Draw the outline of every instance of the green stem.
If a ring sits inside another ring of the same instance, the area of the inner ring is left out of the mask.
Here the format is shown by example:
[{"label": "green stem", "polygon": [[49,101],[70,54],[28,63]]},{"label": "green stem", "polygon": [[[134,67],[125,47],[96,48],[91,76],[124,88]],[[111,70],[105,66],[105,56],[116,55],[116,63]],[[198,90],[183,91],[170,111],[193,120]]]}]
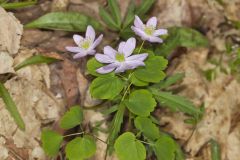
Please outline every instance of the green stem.
[{"label": "green stem", "polygon": [[139,54],[145,42],[146,41],[143,41],[139,49],[138,54]]}]

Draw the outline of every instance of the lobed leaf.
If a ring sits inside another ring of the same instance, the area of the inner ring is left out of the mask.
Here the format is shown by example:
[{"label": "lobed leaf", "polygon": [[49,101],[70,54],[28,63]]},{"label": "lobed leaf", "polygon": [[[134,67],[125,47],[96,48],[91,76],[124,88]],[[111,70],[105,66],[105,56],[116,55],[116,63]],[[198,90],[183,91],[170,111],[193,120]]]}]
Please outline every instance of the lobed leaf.
[{"label": "lobed leaf", "polygon": [[95,98],[102,99],[112,99],[116,97],[116,96],[120,94],[120,93],[124,87],[124,82],[122,80],[115,76],[107,76],[103,77],[98,77],[95,79],[93,81],[90,86],[90,91],[91,95]]},{"label": "lobed leaf", "polygon": [[6,108],[9,112],[12,117],[18,126],[21,130],[25,130],[25,124],[16,106],[16,105],[8,91],[2,83],[0,83],[0,95],[2,99],[6,106]]},{"label": "lobed leaf", "polygon": [[56,59],[54,58],[41,55],[36,55],[31,57],[30,57],[25,60],[19,64],[15,67],[14,68],[16,71],[24,67],[31,65],[45,63],[52,63],[60,60],[58,59]]},{"label": "lobed leaf", "polygon": [[83,138],[78,137],[74,139],[68,143],[65,149],[66,155],[66,157],[70,160],[82,160],[87,159],[91,157],[95,154],[96,150],[96,144],[93,138],[89,136],[86,135],[82,137]]},{"label": "lobed leaf", "polygon": [[125,132],[125,133],[120,136],[119,136],[114,145],[115,150],[117,155],[119,159],[120,160],[142,160],[146,159],[146,150],[144,146],[140,141],[136,140],[136,138],[134,134],[130,132]]},{"label": "lobed leaf", "polygon": [[63,136],[62,136],[56,132],[55,131],[47,130],[43,130],[42,133],[41,137],[42,145],[42,146],[44,150],[47,155],[52,157],[57,155],[59,151],[60,147],[61,144],[63,140]]},{"label": "lobed leaf", "polygon": [[157,83],[164,79],[165,77],[165,73],[163,71],[167,66],[168,62],[167,60],[160,56],[151,56],[145,61],[145,65],[144,67],[140,67],[135,70],[133,74],[140,80],[147,82],[150,82]]},{"label": "lobed leaf", "polygon": [[155,144],[154,149],[156,155],[158,160],[175,160],[175,153],[177,149],[176,145],[174,141],[170,136],[166,135],[163,135],[159,137]]},{"label": "lobed leaf", "polygon": [[100,23],[92,18],[77,12],[51,12],[53,13],[48,13],[37,19],[25,25],[25,28],[39,28],[55,30],[61,30],[73,32],[85,32],[86,29],[88,25],[92,25],[93,27],[94,28],[98,30],[102,30],[102,27]]},{"label": "lobed leaf", "polygon": [[142,132],[144,136],[153,141],[159,138],[160,134],[159,129],[154,123],[151,122],[153,121],[146,117],[137,117],[136,119],[135,117],[134,123],[136,128]]},{"label": "lobed leaf", "polygon": [[60,122],[60,127],[64,129],[69,129],[74,127],[82,123],[83,119],[83,112],[81,108],[79,107],[81,106],[75,106],[71,107],[69,111],[66,112],[63,116]]},{"label": "lobed leaf", "polygon": [[145,117],[150,115],[150,114],[154,109],[156,105],[156,102],[152,95],[148,90],[140,89],[141,90],[136,90],[131,93],[129,97],[129,101],[128,99],[125,103],[128,109],[133,113],[139,116],[143,116]]}]

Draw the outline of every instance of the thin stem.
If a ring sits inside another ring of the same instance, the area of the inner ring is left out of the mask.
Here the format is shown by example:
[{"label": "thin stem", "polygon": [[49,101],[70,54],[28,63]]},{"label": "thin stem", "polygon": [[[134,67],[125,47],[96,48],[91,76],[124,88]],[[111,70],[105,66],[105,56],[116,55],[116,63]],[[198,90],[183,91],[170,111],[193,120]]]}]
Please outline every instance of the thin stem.
[{"label": "thin stem", "polygon": [[80,135],[84,134],[86,132],[80,132],[78,133],[69,134],[62,137],[64,137],[64,138],[73,136]]},{"label": "thin stem", "polygon": [[151,145],[155,145],[153,143],[149,143],[141,140],[137,140],[145,144]]},{"label": "thin stem", "polygon": [[139,54],[145,42],[146,41],[143,41],[139,49],[138,54]]}]

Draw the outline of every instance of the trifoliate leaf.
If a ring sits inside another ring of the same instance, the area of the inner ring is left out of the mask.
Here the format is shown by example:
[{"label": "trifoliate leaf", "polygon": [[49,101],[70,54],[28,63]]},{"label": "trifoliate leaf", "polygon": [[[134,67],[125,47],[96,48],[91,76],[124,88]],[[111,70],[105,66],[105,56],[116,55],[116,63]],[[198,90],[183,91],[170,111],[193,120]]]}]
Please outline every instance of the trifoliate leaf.
[{"label": "trifoliate leaf", "polygon": [[175,154],[177,147],[174,141],[170,136],[166,135],[161,135],[156,142],[154,148],[154,150],[158,160],[175,160]]},{"label": "trifoliate leaf", "polygon": [[42,145],[43,148],[45,152],[48,156],[52,156],[52,157],[57,155],[59,151],[60,146],[63,140],[63,136],[62,136],[56,132],[49,130],[43,130],[42,133],[41,137]]},{"label": "trifoliate leaf", "polygon": [[142,132],[144,136],[153,141],[159,138],[160,135],[159,128],[153,123],[152,122],[149,118],[143,117],[137,117],[136,119],[135,117],[134,123],[136,128]]},{"label": "trifoliate leaf", "polygon": [[157,101],[163,106],[164,106],[168,107],[174,111],[181,111],[190,115],[192,115],[196,117],[203,113],[199,110],[199,109],[195,107],[193,103],[185,98],[177,95],[173,95],[173,94],[169,92],[165,92],[159,91],[156,89],[151,89],[152,93]]},{"label": "trifoliate leaf", "polygon": [[158,83],[159,82],[165,78],[165,73],[163,71],[167,66],[168,62],[167,60],[160,56],[151,56],[145,61],[145,65],[146,66],[137,68],[134,72],[135,77],[143,81],[148,82]]},{"label": "trifoliate leaf", "polygon": [[131,93],[129,97],[129,100],[125,102],[126,105],[131,112],[139,116],[149,116],[150,114],[154,109],[156,105],[156,102],[151,93],[147,90],[142,89],[140,90],[136,90]]},{"label": "trifoliate leaf", "polygon": [[89,136],[85,136],[81,138],[79,137],[78,137],[74,139],[68,143],[65,149],[66,155],[66,157],[70,160],[82,160],[87,159],[91,157],[95,154],[96,150],[96,144],[93,138]]},{"label": "trifoliate leaf", "polygon": [[65,113],[62,118],[60,122],[60,127],[64,129],[69,129],[74,127],[80,124],[81,124],[81,123],[83,119],[83,112],[81,108],[79,107],[81,106],[74,106],[70,108],[70,110]]},{"label": "trifoliate leaf", "polygon": [[119,159],[120,160],[145,160],[146,158],[146,150],[144,146],[140,141],[136,140],[135,136],[134,134],[130,132],[127,132],[119,136],[114,145],[114,148]]},{"label": "trifoliate leaf", "polygon": [[54,58],[41,55],[37,55],[30,57],[25,60],[19,64],[15,67],[14,68],[16,71],[24,67],[31,65],[46,63],[46,64],[51,63],[58,61],[60,60],[58,59],[56,59]]},{"label": "trifoliate leaf", "polygon": [[88,25],[90,25],[94,28],[98,30],[102,30],[102,27],[100,23],[92,18],[77,12],[50,12],[52,13],[48,13],[37,19],[25,25],[26,28],[39,28],[56,30],[60,30],[76,32],[85,32],[86,29]]},{"label": "trifoliate leaf", "polygon": [[147,86],[148,84],[148,82],[143,81],[137,78],[136,78],[135,74],[132,74],[131,78],[130,79],[132,84],[134,84],[136,86]]},{"label": "trifoliate leaf", "polygon": [[108,76],[106,77],[99,77],[94,80],[93,81],[90,86],[90,91],[91,95],[95,98],[102,99],[112,99],[118,95],[119,95],[122,90],[124,86],[124,82],[122,80],[115,76]]},{"label": "trifoliate leaf", "polygon": [[173,27],[168,29],[168,36],[165,40],[163,44],[158,46],[155,52],[163,56],[167,56],[173,52],[176,48],[181,46],[182,47],[192,48],[199,47],[205,47],[208,45],[208,41],[207,38],[197,31],[193,29],[184,27]]},{"label": "trifoliate leaf", "polygon": [[7,109],[14,120],[15,122],[21,130],[25,130],[25,124],[16,106],[16,105],[8,91],[2,83],[0,83],[0,96],[5,104],[6,105],[6,109]]},{"label": "trifoliate leaf", "polygon": [[114,75],[114,73],[113,72],[106,74],[100,74],[96,72],[97,69],[105,65],[101,64],[103,63],[98,62],[95,58],[90,58],[92,59],[88,60],[87,65],[87,70],[91,75],[98,76],[103,76]]}]

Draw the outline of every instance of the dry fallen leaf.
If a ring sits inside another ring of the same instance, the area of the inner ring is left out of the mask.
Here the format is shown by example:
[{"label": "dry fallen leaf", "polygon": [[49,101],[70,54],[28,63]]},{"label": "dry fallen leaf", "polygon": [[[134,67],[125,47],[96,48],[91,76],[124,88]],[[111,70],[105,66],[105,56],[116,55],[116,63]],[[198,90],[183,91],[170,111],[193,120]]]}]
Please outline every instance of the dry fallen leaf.
[{"label": "dry fallen leaf", "polygon": [[17,53],[20,46],[20,41],[23,30],[23,27],[18,20],[14,17],[12,13],[9,13],[5,11],[1,6],[0,8],[0,25],[1,23],[0,32],[0,51],[5,51],[12,55]]}]

